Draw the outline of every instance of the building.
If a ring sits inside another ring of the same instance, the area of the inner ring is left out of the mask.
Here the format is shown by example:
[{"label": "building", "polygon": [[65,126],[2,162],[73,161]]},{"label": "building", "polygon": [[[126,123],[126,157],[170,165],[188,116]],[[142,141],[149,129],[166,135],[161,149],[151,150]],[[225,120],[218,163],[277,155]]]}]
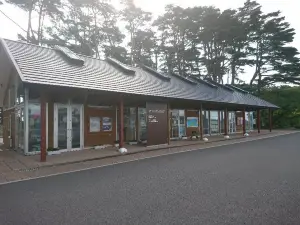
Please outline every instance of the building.
[{"label": "building", "polygon": [[[119,143],[120,148],[124,147],[123,143],[129,141],[142,141],[148,145],[166,144],[172,139],[198,134],[201,138],[205,135],[226,134],[238,132],[245,133],[253,128],[253,112],[265,109],[273,110],[279,107],[254,96],[243,90],[231,85],[221,85],[209,80],[203,80],[182,77],[176,74],[164,75],[146,66],[134,67],[123,64],[114,59],[101,60],[86,56],[78,55],[63,47],[48,48],[22,42],[0,39],[0,104],[3,108],[3,122],[4,142],[6,147],[15,149],[28,154],[35,154],[41,152],[41,159],[45,161],[47,149],[83,149],[90,146]],[[259,115],[256,124],[260,124]]]}]

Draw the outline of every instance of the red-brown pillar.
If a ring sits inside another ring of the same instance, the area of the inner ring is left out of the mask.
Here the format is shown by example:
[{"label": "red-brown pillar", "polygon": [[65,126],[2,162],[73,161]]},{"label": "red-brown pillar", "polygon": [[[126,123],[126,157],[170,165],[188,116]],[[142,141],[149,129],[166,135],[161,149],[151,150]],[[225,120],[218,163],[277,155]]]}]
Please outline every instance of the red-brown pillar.
[{"label": "red-brown pillar", "polygon": [[199,118],[200,132],[199,130],[201,141],[203,138],[203,114],[202,103],[200,106],[199,114]]},{"label": "red-brown pillar", "polygon": [[256,119],[258,133],[260,133],[261,126],[260,117],[260,111],[258,108],[257,113],[257,121]]},{"label": "red-brown pillar", "polygon": [[228,122],[228,113],[227,108],[225,108],[224,113],[224,135],[227,136],[228,134],[228,126],[227,128]]},{"label": "red-brown pillar", "polygon": [[123,148],[124,146],[124,111],[123,96],[120,96],[119,105],[119,117],[120,121],[119,122],[120,126],[119,135],[119,148]]},{"label": "red-brown pillar", "polygon": [[242,112],[243,124],[243,136],[246,132],[246,121],[245,114],[245,110],[244,108]]},{"label": "red-brown pillar", "polygon": [[221,118],[221,113],[219,109],[218,114],[218,131],[220,135],[221,133],[221,121],[220,118],[221,120],[220,116]]},{"label": "red-brown pillar", "polygon": [[40,152],[40,161],[45,163],[47,154],[46,143],[46,102],[45,95],[43,94],[41,94],[40,102],[41,120],[41,135]]},{"label": "red-brown pillar", "polygon": [[271,133],[272,131],[272,125],[273,127],[272,120],[272,111],[273,110],[269,109],[269,129]]},{"label": "red-brown pillar", "polygon": [[211,135],[211,118],[210,113],[211,115],[210,110],[205,111],[208,112],[208,134]]},{"label": "red-brown pillar", "polygon": [[168,102],[167,107],[167,130],[168,138],[167,142],[168,140],[168,145],[170,145],[170,132],[171,126],[170,128],[171,124],[171,120],[170,122],[171,118],[170,113],[170,106]]}]

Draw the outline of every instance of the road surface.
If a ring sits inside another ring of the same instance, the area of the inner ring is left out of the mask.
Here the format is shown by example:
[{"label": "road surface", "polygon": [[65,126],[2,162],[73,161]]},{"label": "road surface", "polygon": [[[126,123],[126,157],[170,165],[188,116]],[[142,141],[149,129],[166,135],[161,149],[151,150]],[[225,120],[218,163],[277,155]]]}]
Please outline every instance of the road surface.
[{"label": "road surface", "polygon": [[91,225],[95,224],[100,225],[110,224],[115,225],[149,225],[158,224],[162,225],[185,224],[189,225],[234,224],[277,225],[300,224],[300,133],[256,141],[225,146],[137,161],[84,171],[2,185],[0,187],[0,225],[33,225],[37,224],[46,225]]}]

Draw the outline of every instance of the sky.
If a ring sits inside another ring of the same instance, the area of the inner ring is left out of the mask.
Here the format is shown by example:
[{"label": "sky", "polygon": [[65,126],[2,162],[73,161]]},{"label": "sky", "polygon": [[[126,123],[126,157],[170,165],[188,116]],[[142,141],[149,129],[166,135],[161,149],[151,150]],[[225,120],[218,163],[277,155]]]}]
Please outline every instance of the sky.
[{"label": "sky", "polygon": [[[237,8],[242,6],[245,0],[134,0],[136,6],[140,7],[144,10],[153,13],[154,17],[156,17],[164,13],[164,9],[166,5],[171,4],[177,5],[183,7],[190,7],[197,6],[212,5],[219,8],[223,10],[230,8]],[[296,31],[295,39],[292,45],[300,50],[300,21],[299,23],[300,15],[299,17],[300,0],[257,0],[257,2],[261,4],[263,12],[268,12],[280,10],[282,14],[291,25]],[[0,37],[9,39],[13,40],[17,40],[17,33],[22,32],[22,30],[15,25],[4,16],[0,12]],[[27,14],[21,10],[16,8],[11,5],[6,4],[4,5],[0,5],[0,9],[6,14],[10,17],[22,27],[26,30],[27,20]],[[248,74],[245,79],[246,80],[251,79],[251,70],[248,70]],[[111,1],[117,8],[119,0],[111,0]]]}]

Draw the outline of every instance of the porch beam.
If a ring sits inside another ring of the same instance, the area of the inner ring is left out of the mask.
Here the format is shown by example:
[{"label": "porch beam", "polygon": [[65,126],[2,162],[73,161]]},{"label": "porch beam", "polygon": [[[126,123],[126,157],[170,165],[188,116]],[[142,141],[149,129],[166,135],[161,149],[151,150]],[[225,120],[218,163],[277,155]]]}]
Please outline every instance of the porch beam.
[{"label": "porch beam", "polygon": [[257,129],[258,133],[260,133],[261,128],[260,115],[260,111],[258,108],[257,113],[257,121],[256,119]]},{"label": "porch beam", "polygon": [[41,93],[40,103],[41,119],[41,135],[40,152],[40,161],[42,162],[46,162],[47,153],[46,144],[46,124],[46,98],[45,93]]}]

